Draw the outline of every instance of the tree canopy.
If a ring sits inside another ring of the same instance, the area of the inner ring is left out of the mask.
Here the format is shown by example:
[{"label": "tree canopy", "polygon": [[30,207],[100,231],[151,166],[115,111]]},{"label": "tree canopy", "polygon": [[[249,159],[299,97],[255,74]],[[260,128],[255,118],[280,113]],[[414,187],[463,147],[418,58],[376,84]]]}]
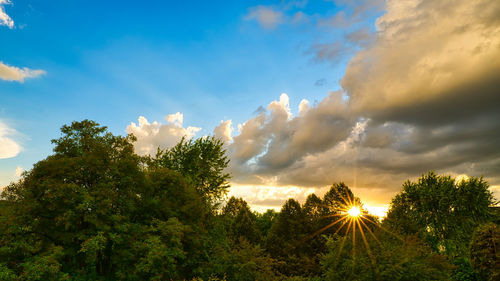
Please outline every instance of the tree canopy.
[{"label": "tree canopy", "polygon": [[[183,139],[174,147],[158,151],[154,156],[139,156],[134,151],[134,136],[116,136],[94,121],[85,120],[61,127],[61,138],[53,140],[55,153],[38,162],[17,181],[7,186],[0,195],[0,280],[284,280],[498,280],[499,251],[498,208],[492,208],[493,198],[488,185],[482,178],[471,178],[460,181],[431,172],[415,182],[405,182],[400,193],[394,197],[387,217],[382,222],[365,211],[361,201],[345,183],[335,183],[321,196],[311,193],[303,203],[291,198],[286,200],[280,211],[270,210],[263,213],[252,212],[250,204],[241,198],[226,198],[230,176],[225,170],[229,161],[222,142],[212,137],[189,140]],[[346,210],[353,206],[360,208],[360,214],[352,217]]]},{"label": "tree canopy", "polygon": [[488,184],[481,178],[472,177],[466,180],[457,181],[449,176],[440,176],[431,172],[421,177],[417,182],[404,182],[402,191],[393,199],[386,221],[401,231],[410,234],[417,234],[428,242],[431,247],[436,251],[459,255],[465,255],[468,250],[468,243],[474,230],[478,225],[487,221],[491,218],[490,207],[493,203],[493,197],[488,188]]}]

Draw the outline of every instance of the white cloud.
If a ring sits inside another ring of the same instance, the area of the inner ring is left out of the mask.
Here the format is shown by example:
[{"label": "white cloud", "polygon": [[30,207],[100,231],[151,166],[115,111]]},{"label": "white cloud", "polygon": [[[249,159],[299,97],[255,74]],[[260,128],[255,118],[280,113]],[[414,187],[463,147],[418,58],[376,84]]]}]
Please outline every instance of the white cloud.
[{"label": "white cloud", "polygon": [[232,126],[232,120],[225,120],[227,121],[222,120],[220,124],[214,129],[213,134],[214,132],[214,137],[221,139],[226,144],[228,144],[233,141],[232,137],[232,133],[234,128]]},{"label": "white cloud", "polygon": [[177,113],[165,116],[165,120],[168,122],[166,124],[162,124],[156,121],[150,124],[145,117],[141,116],[138,119],[138,125],[133,122],[127,126],[126,131],[127,133],[132,134],[138,138],[134,145],[136,152],[141,155],[155,154],[159,146],[162,149],[169,148],[178,143],[182,137],[191,138],[198,132],[202,129],[201,128],[189,126],[186,128],[183,127],[183,114],[177,112]]},{"label": "white cloud", "polygon": [[7,26],[12,29],[14,26],[14,22],[6,13],[4,9],[3,5],[10,4],[11,4],[11,1],[9,0],[0,0],[0,25],[4,25]]},{"label": "white cloud", "polygon": [[24,82],[25,79],[30,78],[35,78],[45,74],[46,72],[43,70],[34,70],[24,67],[25,68],[20,68],[13,66],[11,66],[7,65],[0,61],[0,79],[10,81]]},{"label": "white cloud", "polygon": [[[13,66],[7,65],[0,61],[0,80],[23,82],[26,78],[36,78],[47,73],[44,70],[36,69],[35,70],[25,67],[21,68]],[[3,5],[7,5],[13,3],[9,0],[0,0],[0,26],[3,25],[7,26],[12,29],[14,26],[14,21],[6,13],[4,9]]]},{"label": "white cloud", "polygon": [[182,126],[183,122],[183,114],[182,114],[179,112],[178,112],[174,114],[167,115],[165,119],[166,119],[166,121],[173,124],[177,126]]},{"label": "white cloud", "polygon": [[0,159],[11,158],[17,156],[20,152],[22,148],[12,137],[12,136],[17,134],[17,132],[13,129],[9,127],[4,123],[0,121]]},{"label": "white cloud", "polygon": [[265,6],[258,6],[250,9],[249,13],[245,18],[245,20],[256,20],[259,24],[261,26],[268,29],[274,29],[279,24],[283,23],[284,17],[282,12],[276,10],[271,7]]},{"label": "white cloud", "polygon": [[17,166],[15,170],[15,176],[19,178],[20,176],[21,178],[21,176],[24,171],[24,170],[21,166]]}]

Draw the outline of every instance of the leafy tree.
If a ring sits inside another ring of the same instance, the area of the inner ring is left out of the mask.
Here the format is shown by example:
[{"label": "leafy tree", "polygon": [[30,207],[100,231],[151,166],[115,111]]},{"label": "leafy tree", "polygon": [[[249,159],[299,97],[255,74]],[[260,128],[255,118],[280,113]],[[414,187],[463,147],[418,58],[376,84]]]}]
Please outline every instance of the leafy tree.
[{"label": "leafy tree", "polygon": [[328,252],[322,257],[323,280],[405,280],[409,281],[428,280],[449,280],[453,266],[447,261],[446,257],[431,251],[417,236],[407,236],[399,237],[389,234],[378,229],[374,233],[376,239],[366,233],[367,246],[365,245],[360,232],[357,233],[356,238],[353,243],[352,231],[349,235],[343,237],[338,235],[332,236],[328,239],[327,246]]},{"label": "leafy tree", "polygon": [[288,254],[295,247],[295,243],[299,241],[303,234],[303,226],[304,228],[302,210],[299,202],[293,199],[289,199],[284,204],[275,222],[272,226],[269,232],[266,243],[266,247],[273,257],[284,256]]},{"label": "leafy tree", "polygon": [[226,217],[228,217],[235,218],[239,213],[242,209],[248,209],[249,211],[249,207],[247,202],[241,198],[237,198],[233,196],[227,201],[227,202],[225,206],[222,209],[222,214]]},{"label": "leafy tree", "polygon": [[256,217],[251,211],[247,203],[243,199],[239,198],[231,197],[226,205],[223,209],[222,213],[227,222],[228,233],[229,237],[232,241],[238,241],[243,238],[250,242],[255,243],[259,242],[260,238],[260,234],[256,224]]},{"label": "leafy tree", "polygon": [[359,198],[355,197],[349,187],[342,182],[332,185],[328,191],[324,194],[323,199],[323,209],[322,211],[323,215],[330,215],[339,213],[347,207],[351,205],[361,205]]},{"label": "leafy tree", "polygon": [[458,182],[448,176],[439,176],[431,172],[421,177],[417,182],[406,181],[403,185],[403,190],[393,199],[387,216],[386,223],[395,229],[408,234],[417,234],[424,239],[435,251],[444,252],[453,256],[467,256],[467,246],[470,240],[472,233],[477,225],[488,220],[490,216],[489,206],[493,203],[492,193],[488,189],[488,184],[481,178],[472,178]]},{"label": "leafy tree", "polygon": [[194,186],[178,172],[159,167],[144,167],[139,156],[134,153],[132,136],[123,137],[111,135],[105,128],[92,121],[85,120],[61,127],[63,136],[55,141],[54,154],[35,164],[33,169],[25,174],[21,180],[8,186],[2,194],[2,205],[7,206],[0,214],[1,229],[0,242],[0,274],[28,280],[63,280],[70,276],[77,280],[92,280],[109,279],[113,280],[180,279],[192,276],[197,264],[206,259],[206,248],[203,243],[206,233],[203,224],[206,220],[204,202]]},{"label": "leafy tree", "polygon": [[474,178],[459,182],[431,173],[414,182],[406,182],[401,193],[394,198],[387,218],[382,225],[364,211],[363,219],[372,221],[363,225],[364,235],[352,236],[352,229],[341,228],[342,223],[331,225],[353,204],[361,206],[361,202],[344,183],[333,184],[321,199],[312,193],[302,206],[294,199],[287,200],[279,213],[271,210],[262,214],[252,213],[247,203],[241,198],[230,198],[222,209],[216,209],[227,191],[229,175],[224,171],[228,163],[221,141],[209,137],[188,141],[184,139],[172,149],[159,150],[155,157],[140,157],[133,152],[133,136],[114,136],[96,122],[85,120],[61,127],[62,136],[54,141],[54,154],[36,163],[31,171],[25,172],[20,180],[7,186],[0,196],[0,280],[203,280],[343,280],[467,280],[497,280],[499,230],[495,224],[480,225],[485,222],[499,220],[490,213],[498,209],[488,207],[493,200],[487,184],[482,179]]},{"label": "leafy tree", "polygon": [[280,272],[287,276],[301,275],[309,269],[304,267],[304,262],[307,257],[304,254],[304,241],[302,241],[305,236],[304,218],[300,203],[293,199],[288,199],[282,207],[280,212],[269,232],[265,242],[266,248],[272,257],[281,261]]},{"label": "leafy tree", "polygon": [[303,264],[308,270],[310,272],[315,275],[320,275],[321,270],[319,261],[326,248],[326,240],[324,235],[325,231],[329,230],[324,227],[339,218],[324,215],[323,211],[325,206],[322,200],[314,194],[310,194],[307,198],[302,208],[304,220],[304,232],[305,236],[302,238],[301,245],[303,252]]},{"label": "leafy tree", "polygon": [[323,217],[322,210],[324,207],[323,201],[317,196],[313,193],[308,196],[302,208],[303,208],[304,215],[308,217],[309,220],[313,221]]},{"label": "leafy tree", "polygon": [[[7,244],[2,243],[3,247],[9,254],[8,259],[14,270],[23,274],[37,274],[37,268],[60,268],[58,264],[80,270],[86,269],[105,276],[114,266],[109,252],[114,248],[113,240],[109,238],[134,210],[134,203],[138,199],[137,194],[144,178],[139,167],[139,157],[133,153],[132,137],[118,137],[106,132],[106,128],[92,121],[85,120],[81,122],[73,122],[71,126],[62,126],[63,137],[52,141],[57,145],[54,149],[55,154],[35,164],[33,169],[24,175],[22,180],[7,187],[2,194],[3,198],[9,201],[14,211],[7,230]],[[99,244],[100,251],[90,264],[87,252],[82,251],[82,246],[99,233],[104,237],[105,245]],[[48,261],[55,266],[44,266]],[[54,271],[51,275],[56,276]]]},{"label": "leafy tree", "polygon": [[186,257],[186,253],[183,248],[183,237],[187,228],[176,218],[171,218],[166,221],[154,221],[149,231],[142,240],[136,240],[132,246],[137,255],[133,274],[127,274],[123,279],[134,277],[138,280],[166,280],[179,279],[182,275],[182,266],[183,262]]},{"label": "leafy tree", "polygon": [[208,137],[191,140],[186,140],[184,137],[177,145],[170,149],[163,150],[159,149],[155,157],[149,157],[148,161],[149,165],[167,168],[173,170],[178,171],[192,182],[202,197],[211,202],[215,202],[219,200],[226,194],[229,187],[228,180],[231,176],[223,170],[228,166],[229,161],[221,140]]},{"label": "leafy tree", "polygon": [[484,276],[486,280],[500,280],[500,228],[494,222],[479,226],[476,230],[473,235],[470,247],[470,256],[472,265]]},{"label": "leafy tree", "polygon": [[233,264],[230,271],[232,275],[228,276],[229,280],[249,281],[256,280],[269,281],[278,279],[279,275],[274,269],[277,265],[277,261],[269,256],[266,252],[257,245],[253,245],[241,237],[239,241],[232,250]]},{"label": "leafy tree", "polygon": [[266,212],[262,213],[255,213],[256,219],[256,224],[260,232],[262,237],[266,237],[273,224],[274,224],[278,214],[275,210],[269,208]]}]

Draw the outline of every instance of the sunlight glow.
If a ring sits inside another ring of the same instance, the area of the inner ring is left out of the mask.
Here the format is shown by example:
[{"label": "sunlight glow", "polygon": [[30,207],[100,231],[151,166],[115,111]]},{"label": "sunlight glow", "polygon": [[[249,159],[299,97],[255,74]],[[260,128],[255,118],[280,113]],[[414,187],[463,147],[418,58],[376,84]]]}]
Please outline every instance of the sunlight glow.
[{"label": "sunlight glow", "polygon": [[348,215],[353,218],[358,218],[361,214],[361,210],[360,210],[359,206],[352,206],[347,212]]}]

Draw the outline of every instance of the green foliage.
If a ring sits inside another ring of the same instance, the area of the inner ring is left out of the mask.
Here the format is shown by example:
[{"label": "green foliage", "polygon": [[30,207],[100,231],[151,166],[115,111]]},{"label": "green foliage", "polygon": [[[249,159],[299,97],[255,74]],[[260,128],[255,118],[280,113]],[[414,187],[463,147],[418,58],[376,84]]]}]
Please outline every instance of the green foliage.
[{"label": "green foliage", "polygon": [[63,255],[63,251],[62,247],[52,247],[46,251],[42,254],[33,256],[27,259],[22,264],[23,272],[21,275],[21,280],[27,280],[31,281],[40,280],[40,281],[45,280],[49,281],[56,280],[69,280],[70,276],[66,273],[61,272],[61,265],[60,261]]},{"label": "green foliage", "polygon": [[55,141],[55,154],[35,164],[33,169],[25,174],[21,180],[8,186],[1,195],[8,208],[1,212],[0,261],[3,275],[14,274],[28,280],[61,280],[70,275],[77,279],[91,279],[162,280],[166,278],[179,278],[190,275],[185,259],[203,255],[204,248],[195,251],[204,232],[201,224],[206,216],[204,202],[194,186],[179,173],[159,167],[143,168],[140,157],[133,153],[132,137],[113,136],[95,122],[84,120],[62,128],[63,136]]},{"label": "green foliage", "polygon": [[232,274],[227,277],[231,280],[249,281],[256,280],[268,281],[277,279],[278,275],[274,267],[277,267],[277,261],[273,259],[262,249],[257,245],[253,245],[244,239],[240,239],[232,251],[233,265],[230,271]]},{"label": "green foliage", "polygon": [[85,120],[61,127],[62,136],[54,141],[54,154],[40,161],[18,181],[6,187],[0,197],[0,280],[213,280],[285,280],[304,281],[335,280],[498,280],[498,226],[494,224],[479,225],[490,220],[497,222],[496,208],[487,208],[493,202],[487,183],[481,179],[473,178],[457,183],[453,179],[430,173],[415,183],[406,182],[401,193],[394,198],[389,215],[382,225],[373,217],[363,211],[365,238],[358,232],[355,237],[343,223],[336,223],[351,203],[362,206],[360,201],[344,183],[333,184],[321,199],[312,193],[302,205],[294,199],[287,200],[280,212],[269,210],[262,214],[253,212],[243,199],[231,197],[221,209],[219,204],[227,191],[229,175],[224,172],[228,161],[221,141],[209,137],[181,142],[171,149],[159,150],[155,157],[141,157],[134,153],[133,136],[115,136],[94,121]]},{"label": "green foliage", "polygon": [[17,279],[15,272],[7,267],[5,264],[0,264],[0,280],[9,281],[13,281]]},{"label": "green foliage", "polygon": [[476,229],[473,235],[470,246],[470,257],[473,267],[477,270],[484,276],[486,280],[500,280],[500,227],[492,222],[481,226]]},{"label": "green foliage", "polygon": [[275,222],[272,226],[266,240],[266,249],[270,252],[273,257],[286,257],[295,246],[303,234],[303,223],[302,210],[299,202],[293,199],[289,199],[283,206]]},{"label": "green foliage", "polygon": [[257,227],[256,222],[256,216],[251,211],[247,203],[243,199],[239,198],[231,197],[227,203],[222,210],[222,214],[226,221],[227,226],[227,230],[229,238],[233,241],[237,241],[241,238],[243,238],[250,242],[255,243],[259,242],[260,238],[260,233]]},{"label": "green foliage", "polygon": [[266,237],[267,236],[269,231],[274,223],[278,215],[278,213],[272,209],[268,209],[265,213],[255,213],[256,219],[256,224],[260,232],[262,237]]},{"label": "green foliage", "polygon": [[359,198],[355,197],[349,187],[342,182],[335,184],[333,184],[330,188],[325,194],[322,201],[323,211],[322,209],[323,214],[336,214],[338,213],[347,206],[352,205],[361,205]]},{"label": "green foliage", "polygon": [[354,242],[352,233],[347,236],[333,236],[329,238],[327,244],[328,252],[324,255],[321,263],[323,270],[323,280],[406,280],[410,281],[425,280],[449,280],[453,266],[447,262],[446,257],[433,252],[419,239],[415,236],[398,237],[381,231],[375,231],[375,238],[367,234],[367,244],[362,240],[358,231]]},{"label": "green foliage", "polygon": [[442,252],[455,256],[467,256],[468,246],[472,233],[477,225],[488,220],[490,216],[489,205],[493,204],[493,198],[486,182],[481,178],[472,178],[458,182],[448,176],[438,176],[432,172],[423,176],[416,182],[407,181],[403,185],[403,190],[392,200],[391,207],[388,213],[386,221],[391,227],[407,234],[417,234],[425,240],[435,251]]},{"label": "green foliage", "polygon": [[143,240],[136,241],[132,246],[137,254],[137,260],[133,275],[139,280],[162,280],[179,279],[181,275],[180,267],[183,261],[187,257],[183,249],[183,245],[182,241],[186,227],[176,218],[170,218],[167,222],[163,221],[155,220],[148,233]]},{"label": "green foliage", "polygon": [[212,202],[219,200],[226,194],[229,187],[228,179],[231,178],[229,174],[224,172],[229,162],[222,141],[214,138],[207,137],[187,141],[183,138],[177,145],[170,149],[160,150],[159,148],[155,157],[149,157],[148,162],[150,166],[162,167],[177,171],[179,172],[190,181],[204,198]]},{"label": "green foliage", "polygon": [[464,257],[458,257],[460,258],[455,258],[452,262],[455,267],[453,271],[452,278],[451,280],[458,281],[472,281],[470,280],[479,281],[485,281],[485,278],[475,270],[471,264],[469,259]]}]

